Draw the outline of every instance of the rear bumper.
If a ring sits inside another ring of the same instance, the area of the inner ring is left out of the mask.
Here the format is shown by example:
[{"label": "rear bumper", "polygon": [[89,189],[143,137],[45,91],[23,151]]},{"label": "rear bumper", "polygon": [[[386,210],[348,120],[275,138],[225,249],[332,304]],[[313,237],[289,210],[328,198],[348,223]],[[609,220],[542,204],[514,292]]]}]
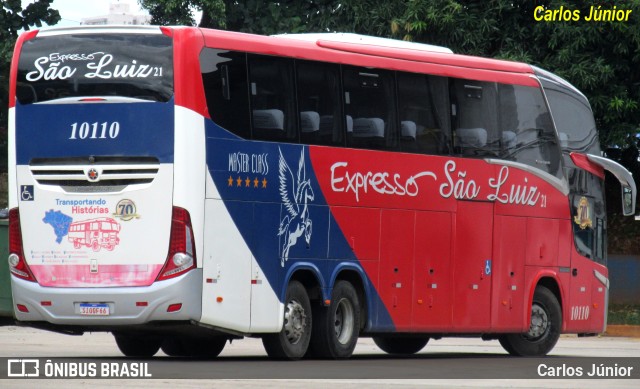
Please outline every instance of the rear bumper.
[{"label": "rear bumper", "polygon": [[[172,279],[156,282],[149,286],[143,287],[74,288],[61,288],[43,287],[36,283],[12,277],[12,289],[16,319],[23,322],[44,321],[57,325],[94,326],[105,326],[138,325],[156,321],[199,321],[201,317],[202,289],[202,269],[193,269],[186,274]],[[79,303],[107,303],[111,313],[107,316],[84,316],[79,313]],[[174,312],[167,312],[168,307],[173,304],[182,304],[181,308]],[[19,304],[26,306],[29,312],[20,312],[15,308]],[[42,301],[51,302],[44,305]]]}]

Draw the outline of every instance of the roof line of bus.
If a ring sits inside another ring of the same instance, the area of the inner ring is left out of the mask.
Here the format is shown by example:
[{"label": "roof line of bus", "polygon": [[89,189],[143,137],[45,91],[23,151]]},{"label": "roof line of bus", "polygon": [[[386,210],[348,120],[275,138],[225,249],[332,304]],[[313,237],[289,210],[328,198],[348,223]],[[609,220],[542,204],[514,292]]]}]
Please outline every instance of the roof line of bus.
[{"label": "roof line of bus", "polygon": [[244,51],[266,54],[284,55],[290,57],[305,57],[304,51],[323,49],[334,52],[341,52],[393,59],[404,60],[429,64],[453,66],[463,68],[513,73],[533,76],[535,73],[531,66],[525,63],[472,56],[451,53],[401,48],[371,44],[362,44],[351,42],[330,39],[307,40],[288,38],[284,35],[278,36],[267,36],[219,30],[201,28],[206,47],[227,48],[240,48]]},{"label": "roof line of bus", "polygon": [[105,32],[136,33],[161,33],[162,30],[160,26],[140,25],[120,25],[116,24],[114,25],[87,25],[77,26],[55,27],[50,27],[42,28],[32,31],[37,31],[37,35],[41,36],[71,34],[100,33]]}]

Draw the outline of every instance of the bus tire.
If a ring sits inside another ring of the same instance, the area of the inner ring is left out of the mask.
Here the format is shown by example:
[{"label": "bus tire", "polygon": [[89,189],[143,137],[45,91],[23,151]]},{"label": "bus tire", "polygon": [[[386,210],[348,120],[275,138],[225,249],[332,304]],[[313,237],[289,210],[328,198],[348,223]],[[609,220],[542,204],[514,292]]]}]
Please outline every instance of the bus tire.
[{"label": "bus tire", "polygon": [[309,345],[312,327],[312,314],[311,307],[307,292],[304,286],[299,281],[291,281],[287,288],[285,299],[285,307],[283,327],[279,333],[271,334],[267,334],[262,337],[262,342],[267,353],[271,358],[295,360],[302,358],[307,352]]},{"label": "bus tire", "polygon": [[389,354],[398,355],[411,355],[420,351],[425,347],[429,340],[429,337],[412,337],[390,336],[382,336],[380,337],[373,337],[373,341],[380,349]]},{"label": "bus tire", "polygon": [[151,357],[157,353],[160,348],[161,342],[160,338],[153,336],[148,336],[137,334],[128,334],[114,333],[116,343],[120,351],[127,357],[143,357],[141,358]]},{"label": "bus tire", "polygon": [[173,336],[164,339],[161,346],[162,351],[169,356],[174,357],[184,357],[189,356],[180,338]]},{"label": "bus tire", "polygon": [[508,353],[515,356],[543,356],[549,353],[553,348],[559,339],[562,325],[562,313],[560,305],[555,295],[547,288],[543,286],[539,286],[535,289],[532,306],[530,329],[527,333],[519,334],[504,334],[499,337],[499,342]]},{"label": "bus tire", "polygon": [[360,327],[360,308],[357,294],[352,284],[346,281],[337,281],[332,292],[330,305],[326,307],[319,305],[314,307],[313,315],[314,321],[309,356],[322,358],[341,359],[349,358],[353,353],[358,339]]}]

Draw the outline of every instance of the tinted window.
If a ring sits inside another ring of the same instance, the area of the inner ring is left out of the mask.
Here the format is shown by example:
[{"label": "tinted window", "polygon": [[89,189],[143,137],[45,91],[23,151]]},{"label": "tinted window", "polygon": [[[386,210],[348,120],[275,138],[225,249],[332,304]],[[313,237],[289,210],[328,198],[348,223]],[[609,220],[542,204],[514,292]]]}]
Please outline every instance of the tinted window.
[{"label": "tinted window", "polygon": [[585,99],[570,92],[559,88],[557,90],[546,88],[545,90],[556,127],[559,134],[559,139],[563,150],[590,153],[598,155],[600,151],[597,131],[592,112],[588,103]]},{"label": "tinted window", "polygon": [[301,142],[306,144],[337,145],[343,144],[343,130],[345,119],[342,113],[342,104],[340,98],[340,70],[339,65],[302,61],[297,61],[297,83],[298,103],[301,137]]},{"label": "tinted window", "polygon": [[481,157],[498,155],[501,147],[500,140],[501,135],[499,129],[497,111],[498,100],[497,87],[495,83],[455,79],[452,83],[452,113],[454,120],[456,138],[455,143],[458,151],[464,155]]},{"label": "tinted window", "polygon": [[17,98],[21,104],[34,103],[72,97],[112,96],[127,97],[155,101],[168,101],[173,94],[172,39],[164,35],[120,34],[78,34],[35,38],[25,42],[20,57],[18,68]]},{"label": "tinted window", "polygon": [[560,154],[552,121],[540,89],[531,87],[464,80],[453,80],[453,105],[456,127],[456,144],[460,153],[464,155],[483,157],[492,156],[516,161],[547,172],[558,177],[560,173]]},{"label": "tinted window", "polygon": [[431,154],[448,154],[450,139],[450,118],[448,92],[448,82],[447,78],[408,73],[397,73],[398,95],[398,112],[400,124],[400,147],[402,151]]},{"label": "tinted window", "polygon": [[394,81],[393,72],[384,70],[352,67],[343,67],[343,73],[344,95],[346,120],[347,140],[347,146],[375,149],[392,149],[398,146],[398,139],[396,130]]},{"label": "tinted window", "polygon": [[562,173],[560,169],[560,150],[557,144],[555,132],[551,118],[541,91],[537,88],[514,85],[499,84],[499,91],[500,105],[499,109],[503,158],[514,159],[518,162],[523,163],[547,172],[557,177]]},{"label": "tinted window", "polygon": [[249,82],[252,116],[252,134],[254,139],[278,141],[298,141],[295,105],[295,93],[293,85],[293,60],[284,58],[254,55],[248,55],[249,67]]},{"label": "tinted window", "polygon": [[243,138],[251,138],[249,107],[249,92],[247,79],[246,54],[210,49],[203,49],[200,58],[201,68],[208,109],[212,119],[217,124]]}]

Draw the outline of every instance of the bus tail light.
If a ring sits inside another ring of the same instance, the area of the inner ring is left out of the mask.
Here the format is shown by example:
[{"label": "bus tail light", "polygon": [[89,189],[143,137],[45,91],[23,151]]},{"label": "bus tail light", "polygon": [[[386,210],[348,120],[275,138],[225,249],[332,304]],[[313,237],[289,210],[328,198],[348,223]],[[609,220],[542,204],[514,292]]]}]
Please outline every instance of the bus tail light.
[{"label": "bus tail light", "polygon": [[18,208],[12,208],[9,212],[9,255],[8,259],[10,272],[15,276],[28,281],[37,282],[26,262],[24,257],[22,237],[21,233],[19,212]]},{"label": "bus tail light", "polygon": [[176,277],[183,274],[196,267],[196,258],[195,245],[190,217],[187,210],[177,207],[173,207],[173,211],[171,229],[171,233],[168,256],[165,264],[156,281],[160,281]]}]

